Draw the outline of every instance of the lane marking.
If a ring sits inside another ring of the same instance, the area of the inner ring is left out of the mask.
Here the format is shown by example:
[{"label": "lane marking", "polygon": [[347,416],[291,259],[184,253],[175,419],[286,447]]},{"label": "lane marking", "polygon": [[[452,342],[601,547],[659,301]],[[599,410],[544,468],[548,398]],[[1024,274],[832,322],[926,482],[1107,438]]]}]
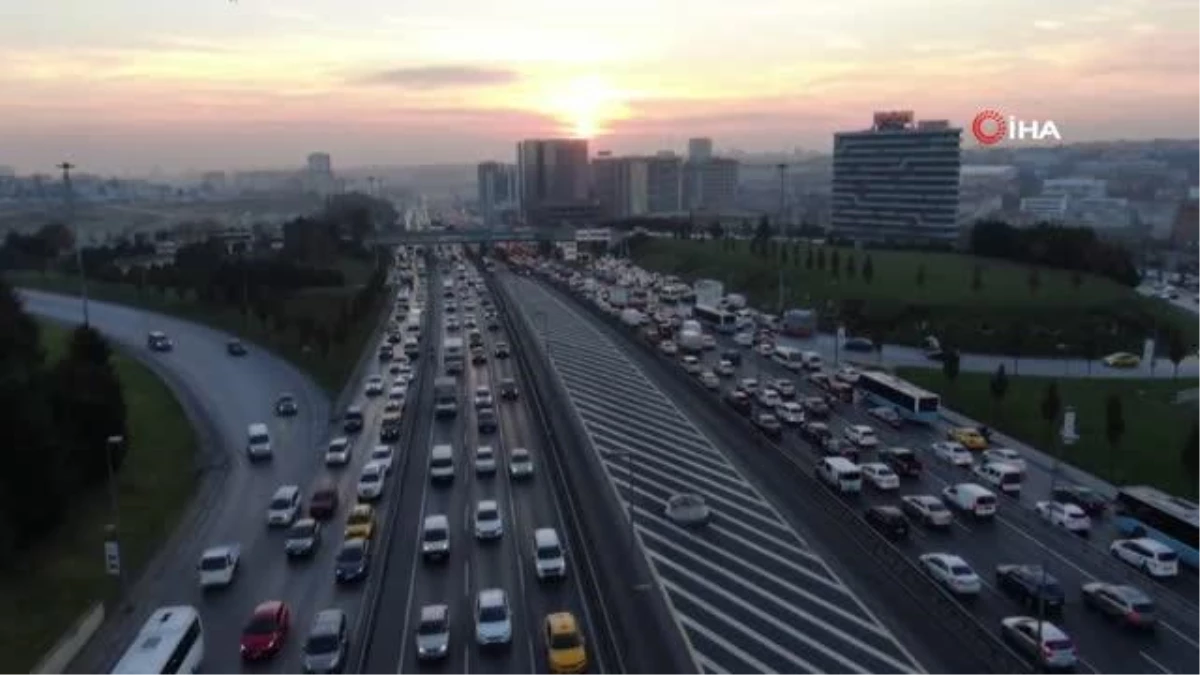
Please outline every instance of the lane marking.
[{"label": "lane marking", "polygon": [[[701,624],[688,616],[680,613],[678,619],[686,628],[699,634],[748,666],[750,671],[766,674],[774,674],[779,672],[769,667],[743,650],[706,628]],[[819,672],[814,668],[810,668],[810,672]]]},{"label": "lane marking", "polygon": [[1147,661],[1152,665],[1159,669],[1163,673],[1169,674],[1172,672],[1159,662],[1153,658],[1144,651],[1139,651],[1139,654]]}]

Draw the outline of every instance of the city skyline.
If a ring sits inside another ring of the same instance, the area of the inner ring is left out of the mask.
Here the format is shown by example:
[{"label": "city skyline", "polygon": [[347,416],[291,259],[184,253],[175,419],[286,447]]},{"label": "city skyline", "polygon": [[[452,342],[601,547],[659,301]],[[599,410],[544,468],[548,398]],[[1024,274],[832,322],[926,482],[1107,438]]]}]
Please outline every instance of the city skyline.
[{"label": "city skyline", "polygon": [[831,7],[763,0],[733,12],[714,0],[640,2],[611,0],[602,11],[531,0],[496,6],[472,0],[427,10],[396,7],[381,0],[360,0],[350,7],[327,0],[296,0],[283,9],[258,0],[196,2],[163,9],[147,0],[119,0],[103,5],[66,0],[53,6],[21,6],[0,28],[0,85],[7,94],[0,102],[0,162],[23,171],[47,171],[64,157],[95,173],[296,166],[315,148],[331,153],[342,166],[512,161],[514,141],[525,137],[588,136],[593,150],[646,153],[662,148],[681,149],[689,136],[713,136],[718,149],[832,151],[833,133],[866,128],[875,109],[911,109],[967,129],[975,113],[988,107],[1023,119],[1054,120],[1065,142],[1194,136],[1200,121],[1196,106],[1200,8],[1191,0],[1063,0],[1051,6],[1026,0],[985,8],[952,0],[846,0]]}]

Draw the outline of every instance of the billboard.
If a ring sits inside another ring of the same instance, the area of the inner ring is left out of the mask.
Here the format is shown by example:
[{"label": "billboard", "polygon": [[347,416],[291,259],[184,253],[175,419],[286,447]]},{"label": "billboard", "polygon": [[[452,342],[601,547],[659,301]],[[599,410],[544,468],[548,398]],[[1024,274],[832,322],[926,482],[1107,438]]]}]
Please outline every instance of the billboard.
[{"label": "billboard", "polygon": [[878,128],[902,128],[912,124],[914,119],[914,112],[910,110],[901,110],[897,111],[880,111],[874,113],[874,126]]}]

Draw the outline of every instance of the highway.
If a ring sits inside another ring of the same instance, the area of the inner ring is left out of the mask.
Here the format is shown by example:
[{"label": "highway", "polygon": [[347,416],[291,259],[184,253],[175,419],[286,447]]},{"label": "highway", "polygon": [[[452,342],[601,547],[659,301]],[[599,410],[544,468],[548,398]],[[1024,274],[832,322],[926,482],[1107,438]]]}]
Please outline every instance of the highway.
[{"label": "highway", "polygon": [[[269,599],[285,600],[292,610],[292,633],[281,654],[270,662],[252,665],[254,672],[300,672],[302,641],[315,612],[334,606],[346,610],[353,624],[360,616],[361,589],[337,589],[332,566],[339,545],[346,505],[354,503],[357,477],[370,445],[375,443],[383,402],[367,403],[367,426],[356,438],[352,465],[328,473],[322,465],[323,449],[330,435],[328,399],[316,385],[287,363],[250,344],[248,356],[237,358],[226,355],[227,334],[184,321],[101,302],[90,302],[91,323],[123,346],[148,354],[156,370],[168,369],[170,378],[193,393],[219,433],[219,461],[226,471],[216,496],[197,506],[202,513],[184,526],[189,528],[167,546],[161,561],[135,591],[133,612],[98,635],[72,667],[79,672],[107,672],[121,655],[147,615],[159,605],[182,603],[198,607],[206,630],[205,669],[212,672],[238,672],[244,669],[238,647],[241,630],[256,604]],[[342,507],[325,531],[323,542],[312,560],[289,563],[283,549],[284,528],[269,530],[265,524],[266,507],[277,486],[288,484],[300,485],[306,502],[311,487],[327,472],[338,485]],[[231,588],[205,592],[198,587],[196,565],[204,548],[229,543],[241,545],[241,567]],[[22,293],[28,308],[35,313],[62,321],[80,320],[79,299],[34,292]],[[274,458],[251,466],[244,453],[248,423],[263,421],[271,428]],[[149,330],[164,330],[176,343],[171,353],[149,353],[144,338]],[[294,419],[274,416],[275,399],[283,390],[297,395],[300,412]]]},{"label": "highway", "polygon": [[[389,571],[379,591],[378,606],[363,672],[481,672],[510,673],[549,672],[541,630],[546,615],[569,610],[579,619],[590,646],[600,644],[596,621],[579,594],[576,555],[567,550],[568,574],[566,581],[538,582],[533,563],[533,530],[550,526],[564,534],[560,510],[541,463],[545,442],[529,408],[524,388],[510,359],[494,357],[496,342],[506,341],[504,333],[487,331],[481,310],[475,313],[489,355],[486,364],[471,364],[469,357],[459,381],[459,413],[452,419],[433,419],[431,399],[419,402],[421,421],[409,447],[401,492],[404,500],[388,546]],[[477,592],[489,588],[505,589],[512,613],[513,637],[510,648],[484,654],[474,641],[474,605]],[[442,603],[450,606],[451,639],[448,657],[435,665],[418,663],[415,646],[415,625],[422,606]],[[427,515],[444,514],[451,524],[451,553],[445,562],[424,562],[420,553],[421,524]],[[499,541],[481,542],[475,539],[472,514],[478,500],[495,498],[500,506],[505,531]],[[440,363],[443,336],[453,334],[467,335],[465,329],[443,334],[445,299],[441,298],[439,276],[434,272],[430,285],[438,291],[429,307],[432,342],[427,343],[426,354],[435,365]],[[437,444],[450,444],[455,452],[455,479],[451,485],[432,485],[428,475],[429,450]],[[497,396],[498,432],[480,434],[472,398],[476,387],[489,386]],[[508,453],[518,446],[530,450],[536,471],[531,481],[511,482],[508,473]],[[476,476],[473,457],[479,445],[492,445],[498,461],[495,476]],[[495,388],[500,379],[515,378],[522,392],[517,401],[500,401]],[[602,651],[589,647],[590,671],[609,672]],[[471,313],[461,309],[454,314],[462,321]],[[456,303],[461,308],[465,294]]]},{"label": "highway", "polygon": [[[657,585],[663,588],[704,672],[909,672],[923,669],[916,659],[810,543],[700,429],[611,342],[581,316],[533,282],[503,274],[499,277],[547,341],[551,358],[607,472],[632,510],[637,535],[653,566],[656,579],[645,579],[635,587],[644,592]],[[665,499],[679,492],[700,492],[718,514],[708,529],[687,531],[664,518]]]},{"label": "highway", "polygon": [[[995,565],[1009,563],[1041,564],[1065,586],[1068,601],[1062,625],[1076,642],[1083,660],[1081,670],[1099,672],[1197,672],[1197,579],[1192,571],[1162,585],[1112,560],[1105,550],[1114,533],[1108,524],[1101,522],[1089,541],[1049,526],[1035,516],[1032,503],[1047,496],[1051,480],[1047,466],[1031,457],[1026,481],[1020,499],[1002,498],[998,519],[990,525],[959,516],[949,534],[914,528],[914,537],[902,546],[913,558],[924,552],[950,552],[961,556],[976,569],[987,585],[982,599],[970,605],[973,612],[988,625],[997,627],[1001,617],[1023,612],[1019,603],[996,593],[994,579]],[[835,408],[829,427],[839,436],[849,424],[871,424],[884,446],[908,447],[919,453],[927,469],[919,480],[905,480],[899,494],[940,494],[947,483],[972,481],[967,469],[952,467],[935,459],[929,449],[931,442],[945,439],[946,424],[931,429],[913,425],[894,430],[867,416],[863,407],[845,403]],[[1093,580],[1131,583],[1150,593],[1158,601],[1162,623],[1156,637],[1129,635],[1081,606],[1079,595],[1080,584]],[[743,349],[743,362],[735,376],[722,382],[726,392],[738,378],[751,377],[761,380],[785,378],[797,383],[798,395],[819,393],[804,375],[794,374],[749,349]],[[790,459],[805,463],[816,460],[819,454],[791,432],[785,432],[784,451]],[[878,504],[899,504],[898,494],[881,494],[868,486],[861,497],[848,499],[848,508],[861,509]],[[703,354],[709,368],[715,363],[718,349]],[[737,348],[725,338],[717,344],[721,349]],[[872,459],[868,452],[863,461]]]}]

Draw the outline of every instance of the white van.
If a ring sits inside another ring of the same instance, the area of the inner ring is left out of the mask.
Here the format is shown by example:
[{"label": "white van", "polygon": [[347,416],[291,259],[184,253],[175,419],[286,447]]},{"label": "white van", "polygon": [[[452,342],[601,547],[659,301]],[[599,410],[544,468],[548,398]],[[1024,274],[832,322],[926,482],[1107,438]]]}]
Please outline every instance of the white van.
[{"label": "white van", "polygon": [[819,353],[812,351],[805,351],[801,353],[801,359],[804,367],[810,370],[820,370],[823,366],[822,358]]},{"label": "white van", "polygon": [[1004,462],[990,461],[979,464],[974,470],[974,474],[986,483],[1007,494],[1019,495],[1021,491],[1022,472],[1019,467]]},{"label": "white van", "polygon": [[248,426],[247,437],[247,453],[250,460],[264,459],[268,459],[272,457],[272,450],[269,430],[266,424],[262,423],[253,423]]},{"label": "white van", "polygon": [[995,515],[997,507],[996,495],[982,486],[974,483],[961,483],[946,487],[943,491],[943,496],[945,500],[960,510],[971,513],[978,518],[990,518]]},{"label": "white van", "polygon": [[453,480],[455,471],[454,466],[453,449],[451,445],[445,444],[433,446],[431,452],[429,466],[431,480],[435,482],[443,481],[448,482]]},{"label": "white van", "polygon": [[859,466],[844,457],[824,457],[819,462],[817,468],[818,476],[832,487],[843,493],[851,494],[861,492],[861,471]]},{"label": "white van", "polygon": [[802,352],[796,348],[784,346],[777,346],[772,358],[786,368],[793,371],[797,371],[801,370],[805,367],[805,363]]},{"label": "white van", "polygon": [[534,531],[534,551],[535,569],[538,580],[566,578],[566,571],[565,555],[557,532],[552,528],[539,528]]}]

